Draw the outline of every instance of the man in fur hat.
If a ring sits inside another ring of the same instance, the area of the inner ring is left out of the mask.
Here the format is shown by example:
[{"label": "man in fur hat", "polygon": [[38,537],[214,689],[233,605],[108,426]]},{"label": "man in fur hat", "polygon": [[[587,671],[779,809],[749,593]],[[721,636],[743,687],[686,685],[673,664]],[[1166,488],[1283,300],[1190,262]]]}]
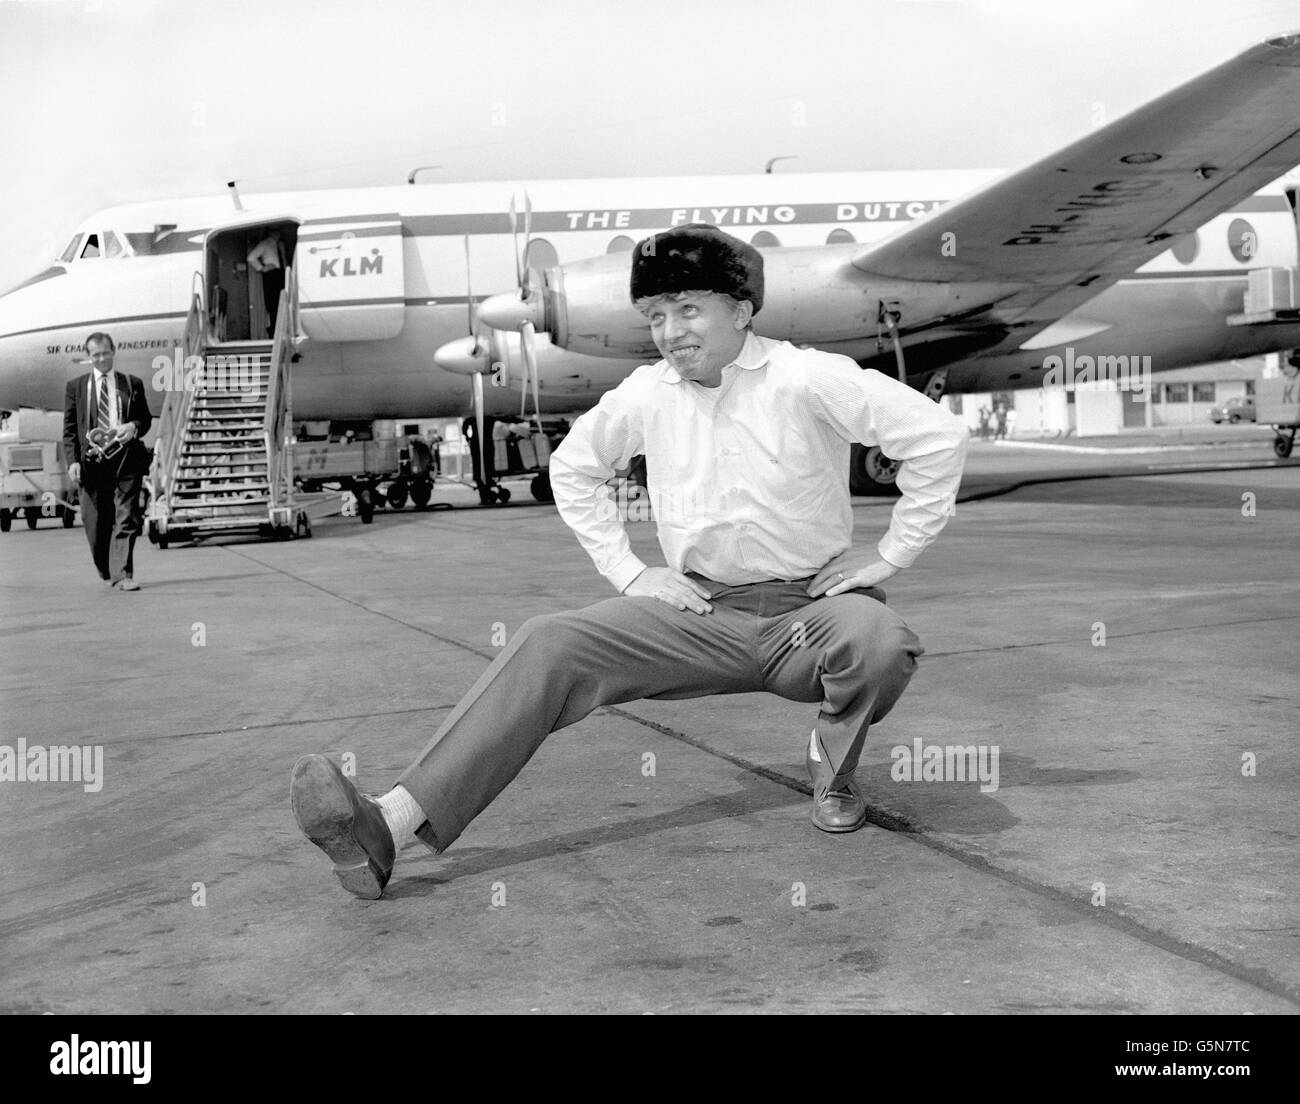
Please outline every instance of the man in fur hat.
[{"label": "man in fur hat", "polygon": [[[330,759],[306,756],[294,766],[291,797],[299,826],[331,858],[343,886],[359,897],[378,898],[391,873],[395,851],[415,835],[439,853],[502,791],[550,733],[578,721],[602,705],[648,697],[683,698],[761,690],[821,706],[806,746],[814,825],[829,833],[851,832],[864,824],[867,809],[852,780],[869,726],[887,714],[908,683],[923,647],[901,618],[886,606],[879,584],[910,565],[943,528],[956,497],[968,435],[963,422],[908,386],[843,357],[756,336],[750,323],[763,304],[763,262],[758,250],[710,226],[694,223],[647,238],[633,252],[630,295],[647,318],[662,361],[640,367],[577,421],[551,460],[550,479],[559,511],[618,595],[578,611],[541,616],[525,623],[387,795],[360,795]],[[903,464],[897,478],[901,494],[888,530],[875,547],[854,547],[846,476],[851,442],[877,445]],[[648,566],[634,554],[606,484],[642,454],[666,566]]]}]

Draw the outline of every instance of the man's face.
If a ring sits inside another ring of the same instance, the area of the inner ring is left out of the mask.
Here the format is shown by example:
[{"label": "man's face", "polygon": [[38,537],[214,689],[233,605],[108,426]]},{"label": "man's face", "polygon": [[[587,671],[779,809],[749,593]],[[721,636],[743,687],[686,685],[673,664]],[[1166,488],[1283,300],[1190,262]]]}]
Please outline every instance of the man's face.
[{"label": "man's face", "polygon": [[115,355],[113,349],[106,341],[93,341],[88,345],[87,354],[95,371],[102,373],[106,373],[112,370]]},{"label": "man's face", "polygon": [[668,363],[682,377],[709,387],[720,385],[722,368],[734,361],[743,347],[753,306],[747,302],[737,303],[728,296],[705,292],[687,292],[674,296],[660,296],[637,304],[650,322],[652,335],[657,347]]}]

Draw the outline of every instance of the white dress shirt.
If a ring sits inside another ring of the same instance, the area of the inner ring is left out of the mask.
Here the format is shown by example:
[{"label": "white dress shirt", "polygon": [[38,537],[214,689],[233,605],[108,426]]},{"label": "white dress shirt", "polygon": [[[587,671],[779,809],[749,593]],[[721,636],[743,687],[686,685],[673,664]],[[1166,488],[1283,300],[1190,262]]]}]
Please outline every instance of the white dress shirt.
[{"label": "white dress shirt", "polygon": [[248,262],[254,269],[260,272],[278,269],[282,267],[279,243],[268,236],[260,241],[247,255]]},{"label": "white dress shirt", "polygon": [[550,460],[550,479],[558,509],[602,574],[622,592],[646,566],[634,553],[605,481],[638,454],[646,456],[648,488],[667,565],[729,584],[807,578],[851,547],[853,517],[848,486],[850,443],[879,444],[887,456],[903,461],[897,479],[901,495],[877,551],[883,560],[907,568],[946,525],[958,490],[969,434],[962,420],[912,388],[874,370],[862,370],[849,358],[748,334],[738,359],[723,369],[720,387],[708,388],[684,379],[664,361],[640,367],[578,420]]}]

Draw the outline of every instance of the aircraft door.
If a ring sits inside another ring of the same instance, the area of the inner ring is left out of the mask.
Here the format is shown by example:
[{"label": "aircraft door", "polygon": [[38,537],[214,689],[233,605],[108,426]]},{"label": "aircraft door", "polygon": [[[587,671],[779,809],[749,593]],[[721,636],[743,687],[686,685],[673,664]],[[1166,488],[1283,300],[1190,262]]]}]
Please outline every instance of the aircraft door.
[{"label": "aircraft door", "polygon": [[311,339],[327,342],[379,340],[396,337],[404,323],[405,297],[402,228],[398,213],[311,219],[300,226],[296,256],[301,327]]}]

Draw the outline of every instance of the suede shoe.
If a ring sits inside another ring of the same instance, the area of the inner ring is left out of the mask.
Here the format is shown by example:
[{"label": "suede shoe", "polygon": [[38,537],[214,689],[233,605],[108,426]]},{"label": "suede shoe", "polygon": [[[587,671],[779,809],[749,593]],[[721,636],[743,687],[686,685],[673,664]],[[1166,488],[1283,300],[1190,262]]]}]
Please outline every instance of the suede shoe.
[{"label": "suede shoe", "polygon": [[291,781],[291,802],[297,823],[306,836],[333,861],[336,876],[347,891],[363,899],[379,899],[391,875],[396,854],[393,838],[377,802],[368,795],[360,794],[335,763],[323,755],[313,754],[300,758],[294,766]]}]

